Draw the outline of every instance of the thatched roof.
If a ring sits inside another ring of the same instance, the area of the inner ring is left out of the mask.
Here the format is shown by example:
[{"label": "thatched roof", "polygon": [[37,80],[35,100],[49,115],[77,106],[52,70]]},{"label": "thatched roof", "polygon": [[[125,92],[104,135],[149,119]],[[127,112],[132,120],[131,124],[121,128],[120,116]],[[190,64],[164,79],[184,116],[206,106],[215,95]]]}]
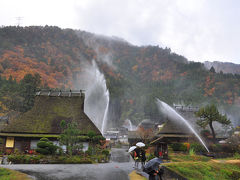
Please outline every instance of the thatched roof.
[{"label": "thatched roof", "polygon": [[161,134],[192,134],[191,130],[183,123],[170,121],[168,120],[164,125],[161,130],[160,130],[158,134],[160,135]]},{"label": "thatched roof", "polygon": [[143,119],[145,120],[141,121],[141,123],[139,123],[138,127],[143,127],[145,129],[152,129],[156,126],[155,125],[150,119]]},{"label": "thatched roof", "polygon": [[101,134],[99,130],[83,111],[84,101],[84,95],[82,92],[78,94],[73,94],[61,92],[63,93],[59,97],[59,92],[51,92],[50,94],[44,93],[37,94],[35,98],[35,103],[33,108],[27,112],[21,115],[17,118],[10,121],[9,125],[0,132],[9,133],[32,133],[57,134],[61,133],[60,123],[63,119],[67,122],[76,122],[79,128],[82,132],[82,134],[87,134],[90,130],[96,132],[97,134]]}]

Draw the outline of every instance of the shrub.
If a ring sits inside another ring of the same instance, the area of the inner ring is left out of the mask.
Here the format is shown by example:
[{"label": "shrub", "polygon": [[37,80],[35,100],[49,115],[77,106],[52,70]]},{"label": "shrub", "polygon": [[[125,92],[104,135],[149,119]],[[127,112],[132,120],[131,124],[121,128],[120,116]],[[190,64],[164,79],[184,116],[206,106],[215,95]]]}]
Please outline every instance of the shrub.
[{"label": "shrub", "polygon": [[16,155],[12,154],[14,155],[9,155],[8,158],[8,160],[15,164],[23,164],[25,161],[24,155]]},{"label": "shrub", "polygon": [[194,156],[195,154],[195,149],[194,148],[190,148],[189,153],[190,156]]},{"label": "shrub", "polygon": [[240,154],[239,153],[235,153],[233,157],[235,158],[233,159],[240,159]]},{"label": "shrub", "polygon": [[93,142],[98,143],[100,143],[101,140],[105,140],[106,139],[102,136],[99,135],[97,136],[92,137]]},{"label": "shrub", "polygon": [[46,138],[41,138],[39,142],[37,143],[37,147],[36,152],[37,152],[44,155],[55,154],[55,153],[58,148],[58,146],[54,145],[53,142],[50,141]]},{"label": "shrub", "polygon": [[91,140],[94,136],[96,136],[96,133],[93,131],[89,131],[87,135]]},{"label": "shrub", "polygon": [[195,149],[193,150],[198,153],[203,152],[207,151],[206,150],[201,144],[197,143],[192,143],[190,146],[191,149]]},{"label": "shrub", "polygon": [[110,154],[109,150],[106,150],[106,149],[102,151],[102,154],[106,156],[108,156]]},{"label": "shrub", "polygon": [[40,161],[40,156],[38,155],[26,155],[16,154],[12,154],[14,155],[9,155],[8,158],[8,160],[15,164],[38,164]]},{"label": "shrub", "polygon": [[229,153],[233,153],[240,152],[239,148],[233,144],[214,144],[209,147],[210,151],[220,153],[220,152]]},{"label": "shrub", "polygon": [[88,155],[92,155],[93,153],[93,148],[90,146],[89,146],[87,151],[85,153]]},{"label": "shrub", "polygon": [[182,143],[174,143],[169,146],[174,150],[172,151],[182,151],[186,152],[187,150],[187,146],[186,146]]},{"label": "shrub", "polygon": [[84,158],[77,156],[71,156],[71,157],[64,159],[63,163],[72,164],[91,164],[92,162],[93,161],[89,158]]}]

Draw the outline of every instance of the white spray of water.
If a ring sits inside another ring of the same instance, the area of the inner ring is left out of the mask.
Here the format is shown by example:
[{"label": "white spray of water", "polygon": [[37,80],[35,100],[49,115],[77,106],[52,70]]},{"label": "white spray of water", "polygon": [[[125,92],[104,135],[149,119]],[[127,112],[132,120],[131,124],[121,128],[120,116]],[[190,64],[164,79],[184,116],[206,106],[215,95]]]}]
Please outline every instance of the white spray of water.
[{"label": "white spray of water", "polygon": [[132,123],[129,119],[130,129],[130,131],[133,131],[133,128]]},{"label": "white spray of water", "polygon": [[103,119],[101,131],[102,135],[105,131],[107,120],[108,115],[109,103],[109,92],[107,89],[105,92],[105,96],[107,99],[106,98],[107,102],[107,103],[104,114]]},{"label": "white spray of water", "polygon": [[171,120],[181,120],[194,134],[205,148],[209,153],[209,150],[203,141],[200,137],[192,127],[187,120],[186,120],[171,107],[167,104],[162,101],[161,102],[158,98],[157,100],[157,104],[159,108],[159,109],[163,114],[167,115],[170,119]]},{"label": "white spray of water", "polygon": [[82,71],[79,75],[76,85],[77,88],[85,90],[85,99],[84,110],[85,112],[101,132],[103,134],[105,130],[107,123],[108,118],[109,96],[109,92],[106,85],[106,81],[104,76],[99,70],[97,65],[95,61],[92,61],[92,64],[87,64],[83,65],[85,66]]},{"label": "white spray of water", "polygon": [[135,131],[136,130],[136,126],[133,125],[130,119],[126,119],[124,122],[123,127],[127,128],[129,132],[130,131]]}]

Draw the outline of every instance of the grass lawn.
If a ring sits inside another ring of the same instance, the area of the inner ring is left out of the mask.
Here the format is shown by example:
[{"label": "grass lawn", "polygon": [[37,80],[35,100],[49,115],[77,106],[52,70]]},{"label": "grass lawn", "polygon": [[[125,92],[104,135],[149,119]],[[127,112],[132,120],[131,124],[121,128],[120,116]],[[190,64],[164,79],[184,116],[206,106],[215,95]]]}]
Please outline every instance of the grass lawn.
[{"label": "grass lawn", "polygon": [[8,169],[2,168],[0,168],[0,180],[33,180],[26,175],[26,174],[16,171]]},{"label": "grass lawn", "polygon": [[173,155],[172,157],[171,155],[172,162],[170,163],[165,163],[164,165],[170,169],[176,172],[186,178],[192,180],[223,180],[236,180],[240,179],[240,160],[239,163],[231,163],[231,161],[214,161],[207,157],[193,155],[195,156],[183,155]]}]

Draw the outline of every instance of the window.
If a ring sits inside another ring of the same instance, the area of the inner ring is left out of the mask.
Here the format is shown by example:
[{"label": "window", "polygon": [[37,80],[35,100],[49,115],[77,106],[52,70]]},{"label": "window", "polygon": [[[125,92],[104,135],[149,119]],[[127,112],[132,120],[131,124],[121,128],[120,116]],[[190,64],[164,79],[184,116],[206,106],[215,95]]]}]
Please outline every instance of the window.
[{"label": "window", "polygon": [[30,149],[37,149],[37,144],[39,140],[31,140]]},{"label": "window", "polygon": [[6,144],[6,148],[13,148],[14,146],[14,137],[7,137]]}]

